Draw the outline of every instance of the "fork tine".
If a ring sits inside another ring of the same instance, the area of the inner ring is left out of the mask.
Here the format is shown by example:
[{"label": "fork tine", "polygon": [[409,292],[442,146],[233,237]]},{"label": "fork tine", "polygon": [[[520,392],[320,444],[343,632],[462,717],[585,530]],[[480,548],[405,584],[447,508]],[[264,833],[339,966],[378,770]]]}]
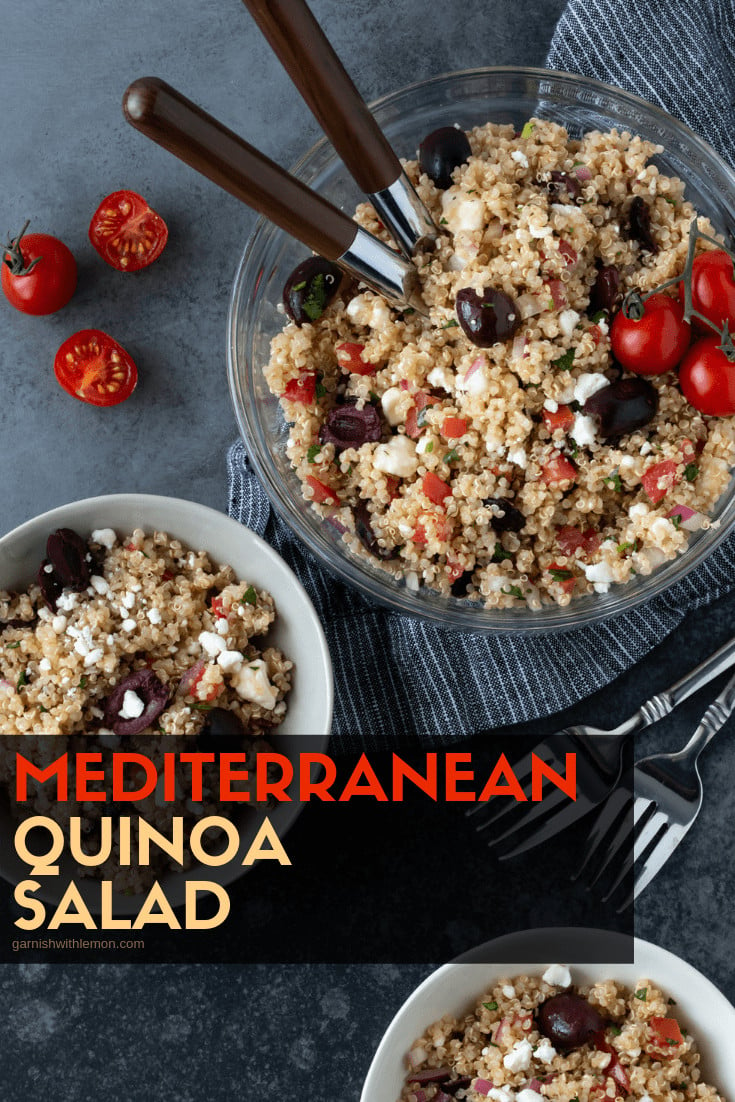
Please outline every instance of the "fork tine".
[{"label": "fork tine", "polygon": [[[546,842],[556,834],[560,834],[578,820],[589,814],[595,805],[590,801],[578,796],[576,802],[571,803],[552,812],[546,820],[531,837],[527,838],[512,849],[498,855],[498,861],[507,861],[509,857],[517,857]],[[551,797],[546,802],[548,811]]]},{"label": "fork tine", "polygon": [[[652,814],[656,807],[636,798],[633,807],[633,815],[627,812],[620,822],[615,834],[611,840],[595,875],[588,885],[589,890],[596,884],[625,847],[629,839],[633,838],[636,827],[636,822],[640,822],[650,812]],[[616,879],[607,894],[602,898],[606,902],[633,865],[634,857],[634,847],[631,843],[627,850],[620,875]]]},{"label": "fork tine", "polygon": [[575,882],[579,880],[610,830],[615,826],[623,812],[627,812],[627,806],[632,800],[632,795],[628,789],[622,787],[613,790],[608,798],[601,807],[600,812],[590,832],[586,854],[578,870],[572,875],[571,880]]},{"label": "fork tine", "polygon": [[532,804],[530,808],[524,803],[523,809],[516,817],[515,821],[500,834],[489,842],[488,846],[495,846],[514,836],[520,831],[534,824],[540,819],[544,819],[556,810],[559,804],[570,798],[559,789],[555,789],[553,793],[539,802]]},{"label": "fork tine", "polygon": [[690,826],[670,825],[668,829],[648,855],[640,870],[636,875],[632,899],[636,898],[648,885],[671,855],[688,830]]},{"label": "fork tine", "polygon": [[650,845],[655,842],[661,832],[665,828],[668,821],[665,815],[657,810],[657,806],[654,802],[638,797],[635,802],[634,809],[634,820],[639,830],[633,846],[628,849],[618,874],[606,893],[602,898],[602,902],[607,902],[623,882],[634,865],[647,850]]}]

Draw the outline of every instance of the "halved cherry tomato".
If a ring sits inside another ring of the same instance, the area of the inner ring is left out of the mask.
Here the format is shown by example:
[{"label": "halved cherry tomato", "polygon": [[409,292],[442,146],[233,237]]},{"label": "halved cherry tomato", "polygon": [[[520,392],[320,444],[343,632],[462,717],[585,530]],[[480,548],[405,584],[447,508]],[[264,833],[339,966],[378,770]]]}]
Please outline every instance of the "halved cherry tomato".
[{"label": "halved cherry tomato", "polygon": [[626,317],[622,309],[616,314],[611,327],[611,345],[613,354],[622,366],[634,373],[649,376],[662,374],[672,369],[680,362],[689,344],[691,329],[683,317],[683,306],[675,299],[663,293],[653,295],[645,301],[643,316],[638,320]]},{"label": "halved cherry tomato", "polygon": [[365,347],[363,344],[355,342],[340,342],[335,348],[338,364],[345,371],[353,374],[368,375],[375,373],[380,366],[376,363],[368,362],[361,357]]},{"label": "halved cherry tomato", "polygon": [[[729,255],[722,250],[714,250],[701,254],[694,259],[692,271],[692,301],[695,310],[705,316],[716,326],[721,329],[726,322],[731,330],[735,327],[735,281],[733,261]],[[695,318],[694,325],[698,330],[706,330],[706,326]],[[679,284],[679,300],[684,303],[684,291],[683,284]]]},{"label": "halved cherry tomato", "polygon": [[324,504],[339,504],[339,498],[337,494],[333,489],[322,482],[314,476],[307,475],[305,480],[312,489],[313,493],[312,500],[317,503]]},{"label": "halved cherry tomato", "polygon": [[659,503],[679,480],[677,473],[677,464],[671,460],[666,460],[649,467],[642,476],[641,484],[650,501],[654,504]]},{"label": "halved cherry tomato", "polygon": [[316,394],[316,376],[314,372],[308,371],[304,371],[297,377],[288,381],[282,396],[293,401],[301,402],[302,404],[309,405],[314,403]]},{"label": "halved cherry tomato", "polygon": [[652,1036],[651,1041],[660,1051],[660,1055],[673,1055],[676,1048],[685,1042],[677,1019],[672,1018],[652,1017],[649,1023]]},{"label": "halved cherry tomato", "polygon": [[430,471],[422,478],[422,489],[425,495],[435,504],[442,505],[446,497],[451,496],[452,492],[451,487],[441,479],[434,472]]},{"label": "halved cherry tomato", "polygon": [[68,393],[80,400],[96,406],[107,407],[121,403],[129,397],[137,384],[137,369],[132,359],[123,347],[110,336],[99,330],[87,329],[75,333],[62,344],[55,356],[54,371],[58,382]]},{"label": "halved cherry tomato", "polygon": [[735,363],[730,361],[722,350],[720,337],[714,335],[710,337],[704,337],[695,342],[684,357],[680,366],[679,379],[682,392],[689,403],[696,409],[705,414],[716,416],[729,416],[735,413]]},{"label": "halved cherry tomato", "polygon": [[574,414],[569,406],[563,404],[558,406],[557,410],[553,412],[545,408],[542,411],[543,420],[547,428],[550,432],[560,429],[566,432],[574,423]]},{"label": "halved cherry tomato", "polygon": [[442,422],[441,433],[446,439],[458,438],[464,435],[467,431],[467,420],[455,417],[448,417]]},{"label": "halved cherry tomato", "polygon": [[133,191],[123,190],[111,193],[101,203],[92,218],[89,229],[89,238],[93,246],[107,263],[117,270],[125,272],[133,272],[149,266],[161,255],[168,238],[168,230],[165,222],[148,204],[142,197]]},{"label": "halved cherry tomato", "polygon": [[23,313],[36,316],[48,315],[57,311],[67,304],[74,292],[77,282],[77,266],[73,255],[66,245],[55,237],[45,234],[24,234],[25,226],[20,234],[12,240],[3,252],[1,282],[3,291],[10,304]]},{"label": "halved cherry tomato", "polygon": [[547,484],[551,485],[568,481],[575,481],[577,472],[573,464],[562,455],[558,454],[550,459],[547,463],[542,466],[541,473],[541,477]]}]

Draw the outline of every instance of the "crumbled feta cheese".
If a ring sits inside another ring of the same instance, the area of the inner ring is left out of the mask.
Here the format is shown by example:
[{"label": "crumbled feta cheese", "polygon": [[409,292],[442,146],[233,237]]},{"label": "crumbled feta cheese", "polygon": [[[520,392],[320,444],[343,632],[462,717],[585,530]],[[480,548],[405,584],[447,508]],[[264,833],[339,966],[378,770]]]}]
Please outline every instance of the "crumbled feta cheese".
[{"label": "crumbled feta cheese", "polygon": [[514,1102],[514,1093],[509,1088],[492,1088],[486,1096],[494,1102]]},{"label": "crumbled feta cheese", "polygon": [[558,402],[551,398],[547,398],[544,402],[544,406],[543,408],[552,413],[556,413],[559,407]]},{"label": "crumbled feta cheese", "polygon": [[648,515],[649,509],[645,503],[637,503],[630,506],[628,513],[629,517],[634,520]]},{"label": "crumbled feta cheese", "polygon": [[121,627],[124,632],[129,633],[133,631],[136,626],[136,620],[131,618],[127,618],[122,621]]},{"label": "crumbled feta cheese", "polygon": [[580,319],[580,315],[573,309],[566,309],[560,313],[558,320],[561,331],[564,336],[569,337],[572,335]]},{"label": "crumbled feta cheese", "polygon": [[430,386],[443,389],[451,393],[454,387],[455,379],[453,373],[444,366],[438,365],[431,370],[427,376],[427,381]]},{"label": "crumbled feta cheese", "polygon": [[513,986],[507,984],[503,986],[502,991],[504,997],[510,999],[515,997],[515,990]]},{"label": "crumbled feta cheese", "polygon": [[57,615],[53,617],[51,624],[53,631],[57,634],[62,634],[65,630],[67,623],[67,617]]},{"label": "crumbled feta cheese", "polygon": [[103,577],[96,575],[92,575],[90,578],[90,584],[94,591],[100,595],[106,595],[109,591],[109,584]]},{"label": "crumbled feta cheese", "polygon": [[442,206],[443,216],[450,231],[454,234],[464,231],[475,231],[480,230],[484,227],[485,217],[485,208],[484,201],[478,197],[468,197],[454,186],[442,193]]},{"label": "crumbled feta cheese", "polygon": [[392,427],[404,421],[408,396],[407,392],[403,391],[398,387],[394,386],[387,389],[383,394],[381,398],[381,406],[386,419]]},{"label": "crumbled feta cheese", "polygon": [[516,448],[509,448],[507,455],[508,461],[522,468],[526,468],[527,458],[527,453],[523,447],[518,447]]},{"label": "crumbled feta cheese", "polygon": [[534,1053],[534,1058],[544,1064],[550,1064],[556,1056],[557,1052],[548,1038],[543,1037],[536,1047]]},{"label": "crumbled feta cheese", "polygon": [[532,1055],[532,1046],[530,1042],[524,1039],[515,1043],[511,1051],[504,1056],[503,1063],[506,1069],[514,1073],[525,1071],[529,1069]]},{"label": "crumbled feta cheese", "polygon": [[516,1095],[516,1102],[542,1102],[543,1096],[538,1092],[529,1087],[520,1090]]},{"label": "crumbled feta cheese", "polygon": [[215,623],[215,629],[217,633],[222,636],[226,636],[228,632],[229,628],[229,624],[226,618],[222,617],[217,619]]},{"label": "crumbled feta cheese", "polygon": [[619,467],[621,470],[625,469],[629,469],[633,467],[635,463],[634,457],[627,455],[620,458]]},{"label": "crumbled feta cheese", "polygon": [[415,443],[405,435],[396,435],[387,444],[379,444],[375,450],[373,461],[374,467],[384,473],[402,478],[409,478],[415,473],[418,466]]},{"label": "crumbled feta cheese", "polygon": [[653,449],[649,441],[645,441],[641,447],[640,452],[641,456],[645,456],[651,453]]},{"label": "crumbled feta cheese", "polygon": [[49,563],[48,563],[43,567],[44,573],[49,574],[53,573],[53,566]]},{"label": "crumbled feta cheese", "polygon": [[405,538],[411,538],[413,534],[414,530],[414,526],[402,521],[398,523],[398,529],[401,536]]},{"label": "crumbled feta cheese", "polygon": [[406,587],[413,592],[418,592],[420,588],[420,584],[418,574],[414,571],[410,571],[406,573],[405,578]]},{"label": "crumbled feta cheese", "polygon": [[608,592],[610,585],[614,580],[610,567],[606,562],[598,562],[584,567],[586,578],[593,583],[595,592],[602,593]]},{"label": "crumbled feta cheese", "polygon": [[239,668],[242,664],[244,660],[242,653],[238,651],[230,650],[223,650],[217,657],[216,662],[224,672],[231,672]]},{"label": "crumbled feta cheese", "polygon": [[513,150],[510,155],[512,160],[525,168],[529,168],[529,162],[527,157],[521,150]]},{"label": "crumbled feta cheese", "polygon": [[465,393],[477,395],[486,393],[489,387],[489,378],[486,369],[486,362],[483,356],[481,363],[473,370],[474,363],[465,375],[457,378],[456,383],[456,389]]},{"label": "crumbled feta cheese", "polygon": [[233,680],[233,686],[238,694],[244,699],[270,710],[275,706],[277,698],[277,691],[268,679],[266,663],[261,659],[258,659],[242,663]]},{"label": "crumbled feta cheese", "polygon": [[145,706],[144,702],[134,690],[126,690],[124,694],[122,707],[117,714],[122,718],[127,719],[137,718],[143,713]]},{"label": "crumbled feta cheese", "polygon": [[156,625],[161,623],[162,619],[160,610],[154,608],[147,611],[147,618],[149,619],[150,623]]},{"label": "crumbled feta cheese", "polygon": [[51,668],[52,668],[50,660],[47,658],[42,658],[39,663],[39,667],[41,671],[46,672],[50,672]]},{"label": "crumbled feta cheese", "polygon": [[221,636],[213,632],[204,631],[199,634],[198,641],[203,650],[211,657],[215,657],[226,649],[226,644]]},{"label": "crumbled feta cheese", "polygon": [[71,611],[78,605],[78,594],[74,592],[64,593],[61,594],[57,600],[57,607],[65,611]]},{"label": "crumbled feta cheese", "polygon": [[600,318],[600,320],[596,323],[600,331],[603,335],[607,335],[609,332],[609,324],[605,318]]},{"label": "crumbled feta cheese", "polygon": [[570,431],[572,437],[579,446],[584,446],[596,443],[596,426],[593,418],[578,412],[575,415],[574,424]]},{"label": "crumbled feta cheese", "polygon": [[91,534],[91,540],[92,542],[110,549],[113,547],[117,539],[115,532],[110,528],[103,528],[105,529],[93,530]]},{"label": "crumbled feta cheese", "polygon": [[579,376],[574,386],[574,398],[582,407],[588,398],[599,390],[609,385],[609,381],[602,373],[586,373]]},{"label": "crumbled feta cheese", "polygon": [[104,650],[98,647],[91,650],[84,658],[84,667],[90,667],[97,664],[104,657]]},{"label": "crumbled feta cheese", "polygon": [[571,973],[568,967],[557,964],[552,964],[547,968],[542,977],[543,981],[553,986],[558,986],[564,988],[570,987],[572,983]]},{"label": "crumbled feta cheese", "polygon": [[122,604],[127,610],[131,610],[134,606],[136,602],[135,594],[129,591],[126,591],[121,598]]}]

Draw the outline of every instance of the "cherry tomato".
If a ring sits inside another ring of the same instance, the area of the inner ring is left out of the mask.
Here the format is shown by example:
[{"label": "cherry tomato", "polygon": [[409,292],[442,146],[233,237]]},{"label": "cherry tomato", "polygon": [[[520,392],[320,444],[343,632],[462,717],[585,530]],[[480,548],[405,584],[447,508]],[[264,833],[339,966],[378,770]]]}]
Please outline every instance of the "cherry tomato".
[{"label": "cherry tomato", "polygon": [[12,240],[3,252],[1,281],[3,291],[10,304],[23,313],[38,316],[54,313],[67,304],[74,292],[77,282],[77,267],[74,257],[66,245],[55,237],[45,234],[24,235],[27,224],[18,236]]},{"label": "cherry tomato", "polygon": [[626,317],[623,309],[616,314],[611,327],[611,345],[613,354],[621,365],[635,374],[644,375],[659,375],[673,369],[679,362],[687,349],[690,338],[690,325],[683,320],[683,306],[666,294],[654,294],[645,301],[643,317],[639,320]]},{"label": "cherry tomato", "polygon": [[[701,254],[694,259],[692,271],[692,300],[694,309],[706,317],[720,329],[726,321],[732,329],[735,325],[735,280],[733,272],[733,261],[727,253],[722,250],[716,250]],[[695,326],[701,331],[709,331],[705,325],[694,319]],[[679,284],[679,300],[684,303],[684,286]]]},{"label": "cherry tomato", "polygon": [[111,337],[99,330],[87,329],[78,332],[67,339],[57,351],[54,363],[54,371],[59,384],[72,396],[93,405],[105,407],[119,404],[129,397],[137,384],[137,369],[130,355]]},{"label": "cherry tomato", "polygon": [[720,337],[714,335],[710,337],[704,337],[695,342],[685,356],[679,369],[679,380],[682,392],[689,403],[696,409],[705,414],[716,416],[729,416],[735,413],[735,363],[730,362],[720,347],[721,342]]},{"label": "cherry tomato", "polygon": [[106,262],[118,271],[131,272],[147,267],[159,257],[167,242],[168,230],[165,222],[140,195],[132,191],[122,190],[110,194],[102,202],[92,218],[89,229],[89,237],[92,244]]}]

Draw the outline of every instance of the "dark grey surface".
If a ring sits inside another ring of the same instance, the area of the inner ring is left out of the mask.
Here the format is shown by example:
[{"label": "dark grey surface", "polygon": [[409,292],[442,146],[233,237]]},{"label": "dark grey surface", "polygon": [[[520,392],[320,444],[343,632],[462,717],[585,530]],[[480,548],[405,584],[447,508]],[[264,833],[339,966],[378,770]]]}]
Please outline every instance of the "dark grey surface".
[{"label": "dark grey surface", "polygon": [[[62,7],[45,0],[0,0],[3,49],[0,142],[3,152],[3,228],[14,232],[29,215],[36,230],[58,233],[76,253],[81,269],[80,289],[68,309],[51,319],[26,319],[0,304],[4,331],[1,356],[5,387],[0,423],[3,462],[2,531],[62,501],[123,489],[183,495],[223,508],[225,503],[224,448],[235,432],[225,381],[224,336],[228,290],[252,218],[248,212],[125,127],[118,109],[122,90],[135,77],[151,73],[167,79],[286,165],[316,138],[316,128],[237,0],[139,0],[122,7],[111,0],[82,0]],[[101,967],[30,965],[0,968],[4,1098],[69,1102],[85,1098],[208,1100],[299,1098],[314,1102],[355,1102],[373,1050],[391,1016],[428,968],[417,966]],[[422,77],[471,65],[542,62],[562,0],[470,0],[439,5],[403,0],[315,0],[314,8],[368,98]],[[729,779],[735,770],[732,736],[725,730],[702,761],[707,797],[701,817],[680,852],[638,904],[637,932],[686,958],[735,999],[735,965],[728,947],[735,876],[731,863],[733,804]],[[89,325],[107,329],[138,359],[142,382],[134,399],[117,410],[95,411],[60,392],[50,370],[55,349],[70,332]],[[569,714],[601,725],[621,718],[647,694],[662,687],[729,636],[735,598],[698,613],[637,669]],[[105,268],[85,240],[89,217],[103,194],[124,185],[142,191],[170,222],[171,241],[162,259],[146,273],[123,277]],[[696,701],[664,728],[641,739],[641,749],[681,744],[706,701]],[[550,881],[548,907],[562,886]]]}]

